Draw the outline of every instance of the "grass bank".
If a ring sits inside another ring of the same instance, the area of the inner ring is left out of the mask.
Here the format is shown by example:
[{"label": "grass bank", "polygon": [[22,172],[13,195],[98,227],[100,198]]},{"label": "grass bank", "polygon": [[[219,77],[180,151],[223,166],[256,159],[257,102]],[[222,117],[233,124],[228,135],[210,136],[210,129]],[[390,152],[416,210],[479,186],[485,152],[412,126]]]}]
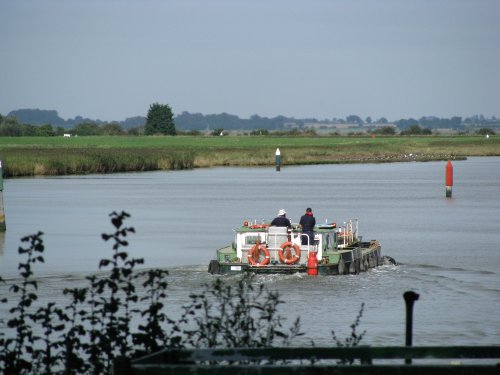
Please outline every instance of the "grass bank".
[{"label": "grass bank", "polygon": [[0,137],[0,159],[3,160],[4,176],[9,177],[43,175],[54,175],[185,169],[203,167],[226,166],[273,166],[276,148],[280,148],[283,165],[374,162],[416,161],[462,159],[471,156],[500,156],[500,137],[464,136],[372,137],[251,137],[247,136],[235,137],[194,137],[190,136],[158,137],[94,136],[96,137]]}]

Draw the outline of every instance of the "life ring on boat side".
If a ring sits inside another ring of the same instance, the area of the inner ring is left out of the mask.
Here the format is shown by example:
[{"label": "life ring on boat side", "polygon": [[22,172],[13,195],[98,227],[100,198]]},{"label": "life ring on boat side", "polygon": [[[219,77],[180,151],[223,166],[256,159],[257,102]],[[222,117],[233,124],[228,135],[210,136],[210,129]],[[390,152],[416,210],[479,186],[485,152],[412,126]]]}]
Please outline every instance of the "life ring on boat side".
[{"label": "life ring on boat side", "polygon": [[[284,243],[283,243],[278,251],[278,254],[281,262],[287,264],[294,264],[298,262],[300,258],[300,249],[298,245],[289,241]],[[284,253],[287,249],[291,249],[292,248],[292,246],[295,251],[295,253],[291,258],[285,257]]]},{"label": "life ring on boat side", "polygon": [[[255,244],[248,252],[248,262],[252,265],[257,266],[261,266],[269,264],[270,260],[270,254],[268,250],[265,245],[257,244]],[[264,259],[262,261],[258,262],[260,256],[259,252],[260,253],[261,251],[264,255]]]}]

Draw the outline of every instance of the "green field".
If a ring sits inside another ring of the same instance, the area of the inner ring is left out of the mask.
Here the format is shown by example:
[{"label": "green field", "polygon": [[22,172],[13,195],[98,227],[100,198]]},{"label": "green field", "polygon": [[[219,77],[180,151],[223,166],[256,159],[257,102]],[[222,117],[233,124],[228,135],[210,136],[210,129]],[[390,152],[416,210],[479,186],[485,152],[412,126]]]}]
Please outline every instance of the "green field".
[{"label": "green field", "polygon": [[3,162],[5,177],[44,175],[55,175],[157,170],[188,169],[202,167],[225,166],[274,166],[276,148],[280,148],[283,166],[289,165],[336,163],[415,161],[459,159],[471,156],[500,156],[500,137],[494,135],[488,139],[482,136],[420,136],[404,137],[400,136],[384,137],[355,136],[319,137],[227,136],[223,137],[185,136],[130,137],[122,136],[107,136],[85,137],[0,137],[0,158]]}]

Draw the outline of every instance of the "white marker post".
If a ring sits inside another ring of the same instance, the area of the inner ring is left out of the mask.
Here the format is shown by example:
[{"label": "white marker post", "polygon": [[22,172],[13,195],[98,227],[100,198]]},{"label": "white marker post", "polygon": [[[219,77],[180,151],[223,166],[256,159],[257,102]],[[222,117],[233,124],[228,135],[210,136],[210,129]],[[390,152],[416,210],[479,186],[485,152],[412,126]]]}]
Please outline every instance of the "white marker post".
[{"label": "white marker post", "polygon": [[279,148],[277,148],[276,151],[275,155],[275,159],[276,171],[279,172],[280,172],[281,160],[281,154]]}]

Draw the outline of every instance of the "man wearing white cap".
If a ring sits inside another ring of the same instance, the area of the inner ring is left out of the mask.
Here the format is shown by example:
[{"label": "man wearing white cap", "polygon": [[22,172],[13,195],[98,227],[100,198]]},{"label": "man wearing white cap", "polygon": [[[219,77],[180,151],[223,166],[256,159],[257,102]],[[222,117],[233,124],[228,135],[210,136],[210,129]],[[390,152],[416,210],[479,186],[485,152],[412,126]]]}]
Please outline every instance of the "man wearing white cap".
[{"label": "man wearing white cap", "polygon": [[272,226],[283,227],[291,227],[291,223],[289,219],[287,218],[286,217],[286,212],[284,209],[280,209],[276,218],[274,218],[270,225]]}]

